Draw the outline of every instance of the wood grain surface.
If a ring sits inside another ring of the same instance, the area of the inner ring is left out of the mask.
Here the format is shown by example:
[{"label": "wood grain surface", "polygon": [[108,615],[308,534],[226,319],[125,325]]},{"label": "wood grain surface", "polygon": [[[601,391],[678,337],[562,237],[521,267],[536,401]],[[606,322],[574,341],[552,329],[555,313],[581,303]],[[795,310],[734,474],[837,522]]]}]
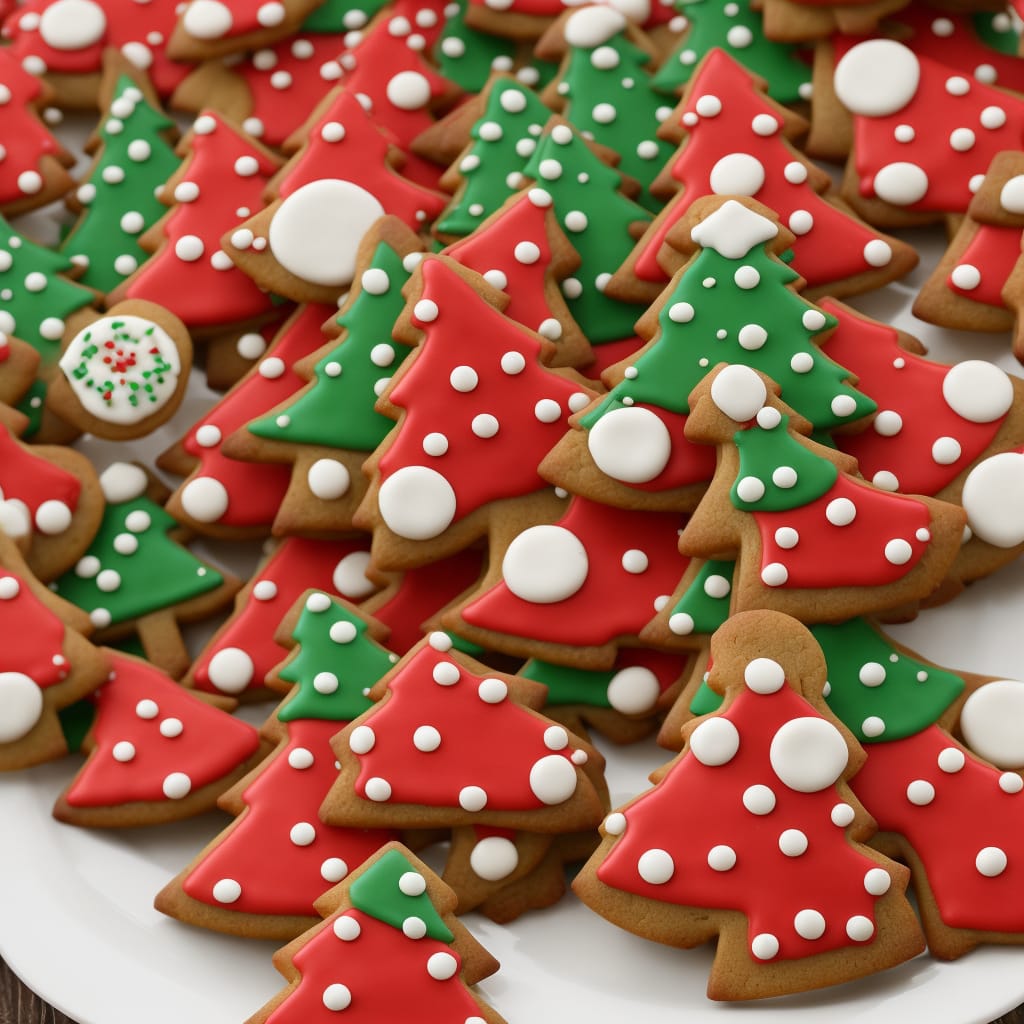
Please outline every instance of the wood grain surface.
[{"label": "wood grain surface", "polygon": [[[0,959],[0,1024],[76,1024],[71,1019],[55,1010],[20,983],[4,962]],[[1024,1024],[1024,1003],[1022,1006],[999,1018],[992,1024]],[[236,1022],[218,1022],[218,1024],[236,1024]],[[106,983],[102,980],[98,979],[98,983]]]}]

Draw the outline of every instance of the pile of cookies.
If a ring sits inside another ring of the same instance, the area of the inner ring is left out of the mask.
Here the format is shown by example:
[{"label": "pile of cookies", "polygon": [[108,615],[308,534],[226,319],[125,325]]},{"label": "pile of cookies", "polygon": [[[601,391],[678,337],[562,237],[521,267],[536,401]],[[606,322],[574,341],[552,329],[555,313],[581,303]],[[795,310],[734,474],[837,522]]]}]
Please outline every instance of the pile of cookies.
[{"label": "pile of cookies", "polygon": [[[629,931],[677,947],[717,943],[707,994],[728,1001],[786,995],[866,976],[928,951],[952,960],[983,944],[1024,942],[1024,683],[936,666],[884,632],[1006,565],[1024,550],[1024,382],[983,359],[935,362],[914,337],[846,303],[907,277],[919,260],[908,227],[944,225],[949,249],[921,288],[914,312],[940,326],[1006,333],[1024,359],[1024,69],[1016,14],[996,4],[879,0],[838,6],[801,0],[566,3],[535,0],[27,0],[5,12],[0,63],[0,627],[0,770],[25,769],[82,750],[87,756],[53,812],[77,827],[163,826],[218,806],[233,818],[155,897],[157,909],[194,927],[289,942],[275,960],[289,986],[252,1021],[307,1021],[342,1010],[395,1020],[411,997],[454,1020],[501,1021],[471,988],[498,967],[454,916],[475,910],[502,924],[571,896]],[[630,803],[613,808],[593,732],[618,745],[653,735],[673,756]],[[200,542],[263,542],[262,559],[244,582],[206,558]],[[58,129],[67,111],[95,122],[81,174]],[[59,202],[60,240],[44,246],[18,218]],[[100,472],[74,445],[87,434],[115,444],[120,456]],[[240,702],[279,701],[259,731],[232,715]],[[151,465],[138,458],[162,426],[178,432]],[[218,399],[202,406],[189,383],[203,377]],[[201,651],[181,630],[206,624]]]}]

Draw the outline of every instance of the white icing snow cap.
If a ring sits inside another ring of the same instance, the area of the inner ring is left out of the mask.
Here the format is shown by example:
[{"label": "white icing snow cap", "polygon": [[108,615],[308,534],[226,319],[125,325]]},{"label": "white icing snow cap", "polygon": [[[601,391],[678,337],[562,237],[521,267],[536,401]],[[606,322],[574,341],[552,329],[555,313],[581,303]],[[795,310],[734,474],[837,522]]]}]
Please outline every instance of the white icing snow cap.
[{"label": "white icing snow cap", "polygon": [[700,247],[713,249],[727,259],[740,259],[756,246],[771,240],[778,235],[778,226],[770,220],[755,212],[736,200],[728,200],[693,228],[690,236]]}]

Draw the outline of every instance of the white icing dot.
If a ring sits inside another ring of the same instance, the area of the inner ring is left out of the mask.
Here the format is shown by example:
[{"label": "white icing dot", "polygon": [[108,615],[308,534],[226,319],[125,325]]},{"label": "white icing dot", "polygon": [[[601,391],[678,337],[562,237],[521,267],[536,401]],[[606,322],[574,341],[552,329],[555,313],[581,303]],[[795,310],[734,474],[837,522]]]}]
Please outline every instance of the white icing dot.
[{"label": "white icing dot", "polygon": [[805,853],[809,845],[806,834],[798,829],[786,829],[779,836],[778,845],[781,852],[787,857],[799,857]]},{"label": "white icing dot", "polygon": [[121,741],[114,744],[112,751],[112,755],[115,760],[121,763],[127,763],[133,760],[136,755],[136,749],[133,743],[126,741]]},{"label": "white icing dot", "polygon": [[794,919],[794,928],[799,936],[809,941],[817,940],[824,934],[826,926],[825,918],[819,911],[808,909],[798,911]]},{"label": "white icing dot", "polygon": [[322,996],[322,1002],[325,1008],[332,1011],[343,1011],[350,1006],[352,997],[349,988],[341,983],[333,983],[324,989]]},{"label": "white icing dot", "polygon": [[709,181],[712,192],[718,195],[729,195],[754,196],[759,192],[765,181],[765,168],[757,158],[749,154],[737,152],[724,156],[717,161],[710,172]]},{"label": "white icing dot", "polygon": [[846,742],[835,726],[823,719],[810,717],[799,717],[786,722],[776,731],[770,746],[770,762],[778,778],[791,789],[805,793],[816,792],[834,784],[845,770],[849,754]]},{"label": "white icing dot", "polygon": [[305,770],[313,766],[315,759],[313,753],[305,747],[297,747],[288,752],[287,758],[287,762],[291,768],[298,770]]},{"label": "white icing dot", "polygon": [[488,439],[495,436],[498,433],[500,426],[499,422],[495,416],[485,413],[474,416],[471,422],[471,429],[474,435],[483,439]]},{"label": "white icing dot", "polygon": [[735,866],[737,859],[736,851],[731,847],[723,844],[713,847],[709,852],[707,858],[708,865],[713,871],[723,872],[731,870]]},{"label": "white icing dot", "polygon": [[718,717],[705,720],[695,728],[689,739],[689,750],[701,764],[711,767],[721,766],[731,761],[739,749],[740,741],[739,733],[734,724],[728,719]]},{"label": "white icing dot", "polygon": [[864,877],[864,888],[871,895],[878,897],[883,895],[888,892],[891,886],[892,879],[888,872],[881,868],[872,868],[867,871]]},{"label": "white icing dot", "polygon": [[998,847],[990,846],[980,850],[976,857],[975,864],[978,872],[985,877],[997,877],[1005,871],[1008,861],[1006,853]]},{"label": "white icing dot", "polygon": [[483,702],[491,704],[498,704],[505,700],[508,694],[507,684],[501,680],[496,678],[488,678],[481,681],[478,688],[478,695]]},{"label": "white icing dot", "polygon": [[945,773],[953,774],[963,769],[966,762],[966,757],[963,751],[955,747],[947,747],[940,752],[937,758],[938,767]]},{"label": "white icing dot", "polygon": [[964,740],[973,751],[1000,768],[1017,769],[1024,767],[1024,697],[1024,682],[1012,680],[996,680],[987,683],[974,691],[965,702],[961,712],[960,725]]},{"label": "white icing dot", "polygon": [[57,0],[45,8],[39,16],[38,31],[43,41],[54,49],[62,51],[73,51],[85,49],[101,41],[107,30],[107,18],[103,8],[92,0]]},{"label": "white icing dot", "polygon": [[209,662],[207,671],[210,682],[219,691],[230,694],[241,693],[249,684],[255,675],[255,667],[250,654],[237,647],[227,647],[216,652]]},{"label": "white icing dot", "polygon": [[233,879],[225,878],[215,883],[212,889],[213,898],[219,903],[224,904],[230,904],[235,902],[242,896],[242,888],[239,882]]},{"label": "white icing dot", "polygon": [[788,579],[788,569],[781,563],[776,562],[765,565],[760,574],[762,582],[767,586],[772,587],[784,586]]},{"label": "white icing dot", "polygon": [[26,674],[14,671],[0,672],[0,743],[14,742],[29,734],[35,727],[43,715],[44,705],[43,693],[39,686]]},{"label": "white icing dot", "polygon": [[755,693],[766,695],[779,691],[785,685],[785,674],[782,666],[772,659],[762,657],[754,659],[748,663],[744,670],[744,680],[748,688]]},{"label": "white icing dot", "polygon": [[879,268],[889,265],[892,259],[892,248],[888,243],[881,239],[874,239],[865,245],[863,252],[865,262],[870,266]]},{"label": "white icing dot", "polygon": [[576,770],[571,761],[565,757],[557,754],[551,754],[540,758],[532,766],[529,775],[530,790],[545,805],[552,806],[562,803],[569,799],[575,791],[577,786]]},{"label": "white icing dot", "polygon": [[332,641],[338,644],[346,644],[350,643],[357,637],[358,633],[356,627],[351,621],[341,620],[332,624],[329,630],[329,636]]},{"label": "white icing dot", "polygon": [[667,883],[673,876],[675,872],[675,863],[670,854],[665,850],[655,848],[646,850],[638,859],[637,868],[639,874],[642,879],[652,885],[661,885]]},{"label": "white icing dot", "polygon": [[766,815],[772,812],[776,805],[776,798],[774,793],[768,786],[757,784],[747,788],[742,795],[742,801],[746,810],[753,814],[760,816]]},{"label": "white icing dot", "polygon": [[488,881],[498,881],[508,877],[515,871],[519,863],[519,855],[514,842],[501,836],[488,836],[477,842],[470,854],[470,867],[478,877]]},{"label": "white icing dot", "polygon": [[310,845],[313,843],[316,837],[316,830],[313,824],[306,822],[298,822],[290,829],[289,836],[290,840],[294,845],[302,847]]},{"label": "white icing dot", "polygon": [[365,787],[365,793],[367,798],[375,802],[385,802],[390,799],[392,791],[390,784],[385,779],[378,777],[373,777],[367,780]]},{"label": "white icing dot", "polygon": [[886,39],[872,39],[852,47],[836,64],[833,81],[836,96],[845,107],[854,113],[869,117],[880,117],[894,114],[905,107],[915,96],[920,78],[920,65],[914,52],[901,43]]},{"label": "white icing dot", "polygon": [[487,793],[482,787],[476,786],[466,786],[461,789],[458,795],[459,804],[462,809],[471,813],[476,813],[483,809],[487,803]]},{"label": "white icing dot", "polygon": [[917,806],[925,806],[929,804],[934,800],[935,794],[935,790],[933,785],[925,780],[917,779],[909,783],[906,790],[906,796],[909,802]]},{"label": "white icing dot", "polygon": [[442,981],[454,977],[458,970],[459,963],[455,956],[448,952],[440,951],[432,954],[427,960],[427,971],[431,978]]},{"label": "white icing dot", "polygon": [[893,539],[886,543],[884,549],[884,555],[887,561],[894,565],[904,565],[909,561],[913,554],[913,549],[911,545],[908,541],[901,539]]},{"label": "white icing dot", "polygon": [[589,562],[586,550],[576,536],[565,528],[553,525],[538,525],[527,529],[518,535],[508,547],[502,562],[502,575],[511,592],[523,600],[543,604],[556,603],[574,595],[585,583],[589,570]]},{"label": "white icing dot", "polygon": [[183,799],[190,793],[192,786],[191,778],[186,774],[181,772],[172,772],[164,778],[162,785],[162,790],[164,794],[168,799],[177,800]]},{"label": "white icing dot", "polygon": [[309,468],[307,472],[307,482],[310,492],[316,497],[322,500],[335,500],[348,493],[351,481],[349,470],[344,464],[336,460],[328,458],[322,458],[315,461]]},{"label": "white icing dot", "polygon": [[853,807],[846,803],[837,803],[832,809],[830,813],[830,818],[834,825],[841,828],[845,828],[852,824],[855,819],[856,815]]},{"label": "white icing dot", "polygon": [[175,253],[178,258],[185,262],[195,262],[201,258],[204,252],[205,248],[203,241],[198,236],[192,235],[185,235],[176,241],[174,248]]},{"label": "white icing dot", "polygon": [[[320,873],[323,880],[332,885],[344,879],[348,874],[348,864],[340,857],[330,857],[323,861],[320,868]],[[336,936],[342,938],[338,931],[337,921],[334,928]],[[339,921],[347,919],[340,917]]]},{"label": "white icing dot", "polygon": [[200,476],[190,480],[183,488],[180,495],[181,505],[187,515],[199,522],[211,523],[221,519],[228,510],[230,498],[227,489],[221,481],[213,477]]},{"label": "white icing dot", "polygon": [[440,732],[434,726],[424,726],[417,727],[413,735],[413,744],[420,752],[432,752],[438,749],[442,740]]},{"label": "white icing dot", "polygon": [[433,538],[445,530],[454,518],[456,507],[456,495],[449,481],[438,472],[423,466],[404,466],[384,480],[379,489],[378,500],[381,515],[388,527],[395,533],[408,539],[420,540]]},{"label": "white icing dot", "polygon": [[760,933],[753,938],[751,942],[751,952],[756,959],[764,961],[770,960],[777,956],[779,951],[780,945],[777,937],[769,933]]},{"label": "white icing dot", "polygon": [[861,942],[868,942],[873,936],[875,931],[873,922],[867,917],[862,915],[856,915],[849,918],[846,924],[846,931],[847,935],[852,941]]},{"label": "white icing dot", "polygon": [[930,184],[926,171],[918,165],[904,161],[897,161],[884,166],[877,171],[874,178],[874,191],[880,199],[897,206],[909,206],[920,201],[926,194]]}]

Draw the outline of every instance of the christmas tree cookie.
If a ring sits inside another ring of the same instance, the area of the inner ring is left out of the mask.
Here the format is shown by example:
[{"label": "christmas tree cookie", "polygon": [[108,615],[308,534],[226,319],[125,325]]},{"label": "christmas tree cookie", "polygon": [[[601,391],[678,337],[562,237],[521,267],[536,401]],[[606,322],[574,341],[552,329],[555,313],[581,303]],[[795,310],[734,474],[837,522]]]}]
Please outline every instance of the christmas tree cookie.
[{"label": "christmas tree cookie", "polygon": [[606,370],[602,377],[611,390],[573,418],[573,426],[541,467],[545,477],[575,493],[627,507],[693,509],[715,467],[708,451],[688,442],[682,433],[690,410],[688,395],[713,365],[723,362],[748,365],[773,377],[782,389],[783,399],[820,430],[829,431],[853,423],[874,411],[874,402],[853,385],[854,374],[823,354],[817,344],[837,322],[796,292],[802,279],[778,257],[791,246],[794,236],[764,207],[748,199],[741,200],[706,197],[692,205],[676,231],[686,235],[691,257],[674,276],[656,303],[637,321],[637,332],[648,342],[641,350]]},{"label": "christmas tree cookie", "polygon": [[413,230],[425,230],[444,206],[443,196],[405,177],[400,171],[403,156],[379,122],[363,106],[352,86],[345,84],[332,91],[311,115],[296,139],[291,159],[274,179],[268,191],[270,203],[225,236],[224,243],[234,262],[262,286],[301,302],[335,302],[353,279],[360,240],[379,217],[391,213]]},{"label": "christmas tree cookie", "polygon": [[287,4],[280,0],[193,0],[183,6],[167,43],[167,51],[175,60],[198,61],[253,50],[292,35],[319,4],[319,0],[288,0]]},{"label": "christmas tree cookie", "polygon": [[0,529],[0,625],[5,641],[0,659],[0,772],[18,769],[58,758],[68,751],[57,713],[96,689],[106,678],[110,666],[104,653],[85,639],[92,626],[84,613],[60,599],[33,576],[13,541]]},{"label": "christmas tree cookie", "polygon": [[201,619],[227,604],[240,586],[238,580],[204,563],[179,542],[175,533],[180,527],[154,497],[166,493],[138,465],[114,462],[99,477],[107,505],[99,530],[83,557],[53,585],[56,593],[88,613],[90,620],[105,640],[138,634],[148,659],[174,676],[185,672],[191,660],[180,637],[179,623]]},{"label": "christmas tree cookie", "polygon": [[217,797],[251,767],[260,754],[259,735],[251,726],[186,691],[162,671],[142,659],[111,651],[108,679],[92,698],[93,719],[83,744],[89,758],[57,800],[54,813],[61,821],[92,827],[112,827],[162,823],[198,814],[214,807]]},{"label": "christmas tree cookie", "polygon": [[855,460],[805,438],[807,423],[778,399],[764,377],[746,366],[735,365],[718,367],[691,393],[687,436],[696,442],[718,444],[719,458],[713,482],[680,536],[680,549],[694,557],[738,557],[732,589],[732,611],[767,608],[784,611],[808,622],[831,621],[892,609],[926,598],[942,581],[959,548],[966,516],[960,508],[928,497],[897,494],[881,490],[857,475]]},{"label": "christmas tree cookie", "polygon": [[659,125],[671,112],[671,105],[655,87],[651,71],[659,55],[655,44],[619,10],[601,3],[567,10],[538,42],[536,52],[544,59],[561,62],[558,74],[542,93],[542,99],[566,118],[576,130],[619,153],[618,169],[641,183],[642,189],[636,199],[646,208],[657,212],[663,202],[651,194],[649,187],[674,150],[671,143],[657,135]]},{"label": "christmas tree cookie", "polygon": [[194,661],[182,683],[209,694],[223,694],[245,700],[266,698],[270,673],[288,653],[275,639],[284,618],[304,591],[313,588],[332,595],[337,594],[352,602],[358,602],[375,592],[377,586],[364,575],[369,560],[368,545],[363,538],[339,541],[286,537],[276,545],[236,597],[234,612],[216,632]]},{"label": "christmas tree cookie", "polygon": [[916,955],[924,948],[920,928],[905,894],[908,869],[864,845],[873,833],[871,818],[849,788],[866,755],[853,737],[831,714],[822,698],[827,672],[821,652],[806,628],[787,616],[763,611],[734,616],[713,638],[710,686],[726,699],[720,710],[686,725],[684,753],[654,774],[655,786],[605,818],[602,844],[574,882],[574,890],[592,909],[625,929],[666,944],[687,948],[718,938],[707,991],[710,998],[734,1000],[767,997],[834,984],[889,968]]},{"label": "christmas tree cookie", "polygon": [[216,333],[229,324],[257,322],[272,315],[274,300],[234,265],[221,245],[221,236],[259,206],[266,183],[282,162],[278,157],[214,112],[200,115],[178,145],[183,163],[164,185],[160,199],[171,208],[140,237],[140,245],[153,255],[108,295],[108,303],[137,298],[163,304],[196,335]]},{"label": "christmas tree cookie", "polygon": [[462,1021],[484,1024],[503,1024],[503,1020],[471,987],[497,970],[497,963],[454,917],[455,895],[427,866],[398,843],[391,843],[365,862],[352,875],[317,901],[317,908],[324,920],[275,954],[274,963],[289,985],[253,1016],[246,1024],[325,1023],[334,1020],[338,1010],[361,1024],[403,1018],[413,1006],[422,1022]]},{"label": "christmas tree cookie", "polygon": [[279,330],[258,363],[203,416],[190,427],[184,438],[161,455],[157,464],[162,468],[188,477],[168,499],[167,510],[182,523],[203,534],[228,537],[263,536],[269,533],[291,476],[285,466],[235,460],[222,451],[222,439],[296,392],[302,382],[292,369],[293,364],[319,347],[323,339],[320,326],[335,307],[312,304],[299,307]]},{"label": "christmas tree cookie", "polygon": [[613,667],[619,646],[635,646],[638,634],[672,592],[688,563],[678,550],[679,530],[686,520],[675,512],[620,509],[575,496],[559,522],[528,526],[505,547],[491,549],[487,572],[476,588],[442,616],[443,626],[489,650],[599,670]]},{"label": "christmas tree cookie", "polygon": [[174,149],[177,133],[173,122],[162,112],[147,78],[117,51],[109,51],[105,61],[103,94],[101,100],[102,118],[94,137],[95,150],[92,165],[69,202],[79,217],[59,246],[81,269],[77,280],[103,294],[112,290],[141,265],[150,255],[139,243],[139,237],[167,211],[159,197],[161,187],[182,163]]},{"label": "christmas tree cookie", "polygon": [[918,261],[913,247],[883,234],[856,217],[833,193],[831,177],[796,150],[794,141],[806,128],[806,121],[765,95],[765,84],[722,50],[712,50],[701,62],[673,114],[662,123],[661,134],[679,145],[652,188],[668,202],[613,277],[611,293],[637,301],[652,301],[684,258],[665,245],[668,234],[695,200],[707,195],[750,196],[774,211],[795,237],[791,245],[793,269],[805,279],[810,299],[825,293],[840,296],[858,294],[904,276]]},{"label": "christmas tree cookie", "polygon": [[260,730],[274,748],[267,758],[222,797],[219,805],[236,817],[157,897],[156,908],[183,921],[219,931],[263,938],[291,938],[310,926],[315,915],[314,902],[358,864],[398,834],[384,822],[365,829],[324,824],[317,811],[338,774],[330,737],[371,705],[366,693],[398,660],[376,641],[382,630],[347,605],[312,590],[283,621],[279,635],[297,646],[280,668],[275,686],[290,692]]},{"label": "christmas tree cookie", "polygon": [[[383,569],[400,569],[422,564],[463,548],[486,534],[496,544],[532,523],[558,517],[564,503],[537,474],[538,464],[564,431],[568,415],[591,397],[579,377],[568,370],[551,370],[544,364],[554,348],[539,335],[501,315],[502,298],[481,279],[441,256],[428,256],[418,265],[406,292],[409,300],[393,334],[418,347],[383,391],[378,407],[399,423],[363,466],[371,482],[353,523],[373,532],[373,565]],[[464,345],[470,331],[477,338],[472,353]],[[503,467],[500,476],[487,470],[498,460]]]},{"label": "christmas tree cookie", "polygon": [[[368,694],[374,705],[340,732],[332,744],[342,769],[320,811],[324,821],[356,827],[387,825],[393,827],[430,828],[477,824],[549,833],[569,833],[592,827],[602,814],[602,759],[595,749],[540,714],[544,688],[523,678],[488,671],[485,666],[453,650],[450,636],[436,631],[402,659]],[[494,757],[496,742],[501,744],[500,757]]]}]

